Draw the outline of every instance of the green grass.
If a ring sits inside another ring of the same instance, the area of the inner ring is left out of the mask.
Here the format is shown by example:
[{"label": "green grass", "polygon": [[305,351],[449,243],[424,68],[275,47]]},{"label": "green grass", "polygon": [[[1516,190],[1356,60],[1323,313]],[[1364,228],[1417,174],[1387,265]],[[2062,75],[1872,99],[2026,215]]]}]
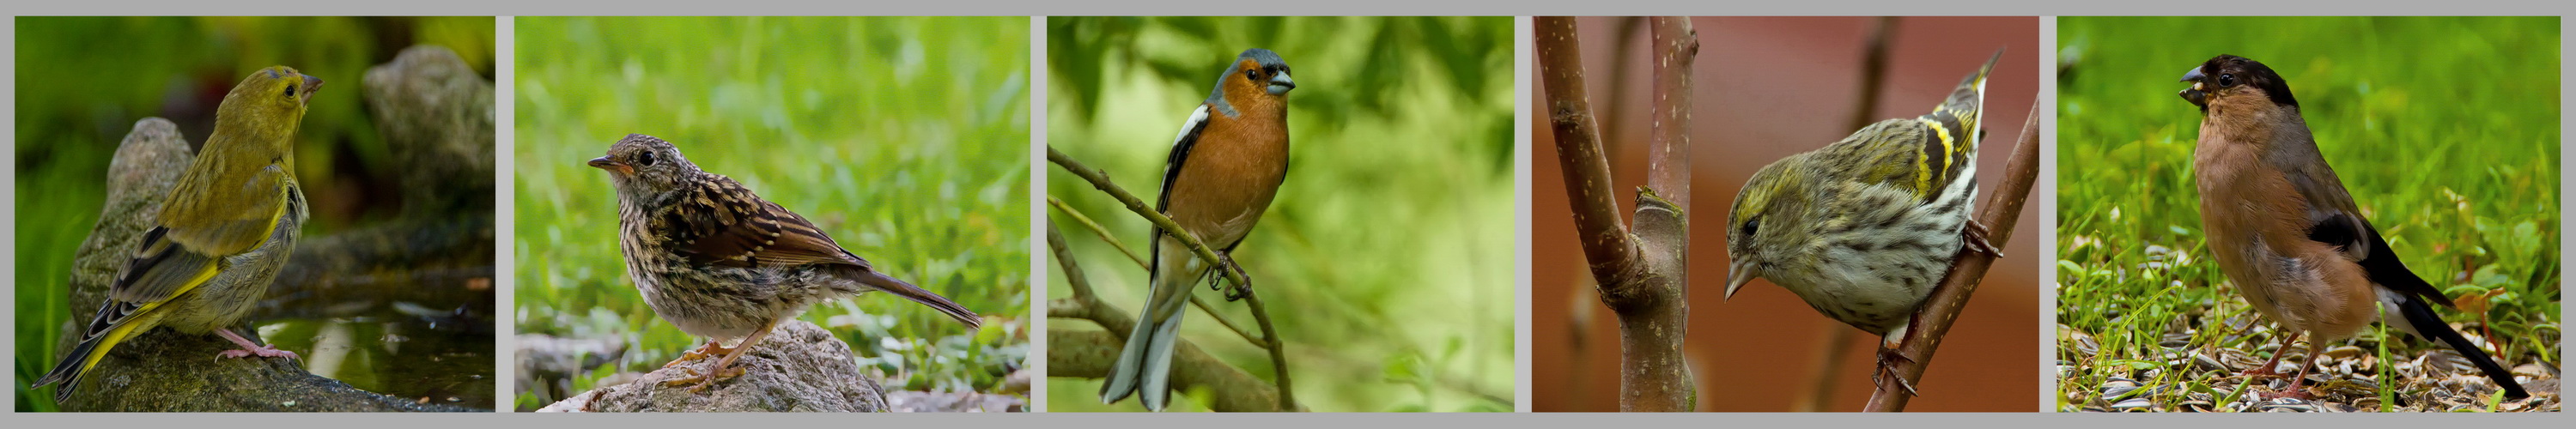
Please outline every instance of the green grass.
[{"label": "green grass", "polygon": [[[1298,403],[1313,411],[1509,411],[1515,382],[1513,220],[1511,38],[1509,18],[1050,18],[1050,145],[1107,173],[1129,192],[1153,199],[1174,134],[1234,57],[1248,47],[1271,48],[1291,66],[1299,88],[1290,94],[1291,170],[1274,204],[1235,254],[1251,274],[1284,343]],[[1148,286],[1146,272],[1080,224],[1051,211],[1049,220],[1064,233],[1101,299],[1131,311],[1140,307]],[[1145,252],[1150,226],[1106,195],[1060,168],[1049,166],[1048,194],[1101,223],[1130,248]],[[1268,356],[1195,309],[1181,336],[1247,373],[1269,380],[1273,372]],[[1048,385],[1049,411],[1137,411],[1135,401],[1100,405],[1098,379],[1053,378]],[[1243,306],[1202,288],[1199,295],[1249,331],[1253,320]],[[1182,392],[1173,402],[1173,410],[1203,410],[1205,392]],[[1097,330],[1097,325],[1077,319],[1052,319],[1050,329]],[[1050,274],[1050,297],[1071,296],[1060,274]]]},{"label": "green grass", "polygon": [[[2559,30],[2557,18],[2067,18],[2060,22],[2058,313],[2062,339],[2087,334],[2103,353],[2088,357],[2061,340],[2059,358],[2075,370],[2059,374],[2061,410],[2113,403],[2069,400],[2069,394],[2087,398],[2109,377],[2135,378],[2148,387],[2171,387],[2145,397],[2168,410],[2194,392],[2226,397],[2246,393],[2211,389],[2221,374],[2175,368],[2163,353],[2234,348],[2265,358],[2275,337],[2224,320],[2271,326],[2230,290],[2204,243],[2191,164],[2200,115],[2176,95],[2183,72],[2220,53],[2256,58],[2280,72],[2295,92],[2325,157],[2410,268],[2454,298],[2496,291],[2484,315],[2443,311],[2452,324],[2502,343],[2504,364],[2559,365],[2560,357],[2559,172]],[[2373,330],[2354,340],[2405,361],[2443,347],[2436,342]],[[2415,383],[2383,378],[2381,395],[2397,399],[2421,392]],[[2161,346],[2169,332],[2186,343],[2177,349]]]},{"label": "green grass", "polygon": [[[818,306],[800,318],[835,330],[890,389],[957,391],[994,389],[1009,369],[1025,367],[1028,304],[1029,73],[1026,18],[524,18],[517,20],[516,255],[519,332],[583,338],[622,337],[632,347],[620,360],[575,380],[575,391],[593,389],[598,380],[618,372],[652,370],[703,340],[682,333],[650,312],[626,278],[616,239],[616,202],[605,174],[582,164],[628,132],[671,140],[700,167],[735,178],[763,196],[809,218],[848,249],[888,271],[988,316],[983,331],[973,333],[925,306],[878,293]],[[526,410],[553,400],[522,391],[517,406]]]}]

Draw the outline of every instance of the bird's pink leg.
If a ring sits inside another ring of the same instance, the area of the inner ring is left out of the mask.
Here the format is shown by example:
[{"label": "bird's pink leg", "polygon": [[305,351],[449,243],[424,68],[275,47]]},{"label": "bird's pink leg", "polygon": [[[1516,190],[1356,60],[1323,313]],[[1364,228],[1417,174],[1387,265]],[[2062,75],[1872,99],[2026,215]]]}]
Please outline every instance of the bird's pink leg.
[{"label": "bird's pink leg", "polygon": [[2284,374],[2275,369],[2280,358],[2289,351],[2290,348],[2304,332],[2291,332],[2284,340],[2276,350],[2274,355],[2259,367],[2242,371],[2242,375],[2258,378],[2271,378],[2278,377]]},{"label": "bird's pink leg", "polygon": [[292,352],[279,349],[272,346],[259,344],[224,328],[219,328],[214,330],[218,335],[234,343],[242,349],[219,352],[219,356],[230,358],[243,358],[252,356],[269,357],[279,357],[294,359],[299,356]]},{"label": "bird's pink leg", "polygon": [[2284,397],[2294,398],[2304,400],[2311,400],[2315,397],[2304,389],[2307,382],[2305,376],[2314,364],[2315,357],[2319,351],[2320,345],[2315,342],[2310,342],[2308,358],[2301,363],[2301,367],[2290,386],[2283,393]]}]

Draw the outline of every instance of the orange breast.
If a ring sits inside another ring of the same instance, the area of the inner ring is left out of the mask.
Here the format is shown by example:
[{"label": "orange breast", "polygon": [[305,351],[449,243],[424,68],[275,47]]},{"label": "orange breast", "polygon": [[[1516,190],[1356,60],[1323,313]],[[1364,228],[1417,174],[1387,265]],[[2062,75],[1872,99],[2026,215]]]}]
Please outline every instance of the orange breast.
[{"label": "orange breast", "polygon": [[1285,177],[1289,154],[1288,136],[1282,120],[1255,116],[1248,113],[1245,117],[1229,118],[1222,114],[1210,114],[1208,125],[1171,184],[1173,188],[1166,214],[1213,246],[1224,247],[1241,240],[1271,203]]}]

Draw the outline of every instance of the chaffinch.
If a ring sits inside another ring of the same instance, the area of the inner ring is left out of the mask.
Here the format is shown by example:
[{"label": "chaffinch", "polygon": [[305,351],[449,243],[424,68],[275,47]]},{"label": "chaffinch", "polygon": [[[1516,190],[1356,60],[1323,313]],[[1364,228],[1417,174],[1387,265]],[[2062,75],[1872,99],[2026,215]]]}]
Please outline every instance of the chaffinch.
[{"label": "chaffinch", "polygon": [[[1212,248],[1226,254],[1239,245],[1272,202],[1285,177],[1290,159],[1285,95],[1296,87],[1285,61],[1272,51],[1257,48],[1243,51],[1220,77],[1213,90],[1185,122],[1170,151],[1156,208]],[[1145,407],[1159,412],[1168,404],[1170,364],[1193,285],[1213,274],[1213,266],[1194,256],[1186,246],[1157,227],[1152,242],[1151,293],[1100,394],[1104,403],[1113,403],[1138,392]]]}]

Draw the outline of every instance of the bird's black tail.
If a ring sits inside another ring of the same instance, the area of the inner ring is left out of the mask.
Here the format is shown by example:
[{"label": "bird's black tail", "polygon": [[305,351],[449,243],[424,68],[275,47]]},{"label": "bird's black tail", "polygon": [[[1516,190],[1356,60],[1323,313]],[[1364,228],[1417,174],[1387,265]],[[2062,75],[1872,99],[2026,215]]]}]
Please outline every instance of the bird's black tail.
[{"label": "bird's black tail", "polygon": [[2440,340],[2469,360],[2504,390],[2509,399],[2523,399],[2530,395],[2515,381],[2511,372],[2497,363],[2478,346],[2457,331],[2451,328],[2435,313],[2433,308],[2422,299],[2410,296],[2397,299],[2401,318],[2418,334]]}]

